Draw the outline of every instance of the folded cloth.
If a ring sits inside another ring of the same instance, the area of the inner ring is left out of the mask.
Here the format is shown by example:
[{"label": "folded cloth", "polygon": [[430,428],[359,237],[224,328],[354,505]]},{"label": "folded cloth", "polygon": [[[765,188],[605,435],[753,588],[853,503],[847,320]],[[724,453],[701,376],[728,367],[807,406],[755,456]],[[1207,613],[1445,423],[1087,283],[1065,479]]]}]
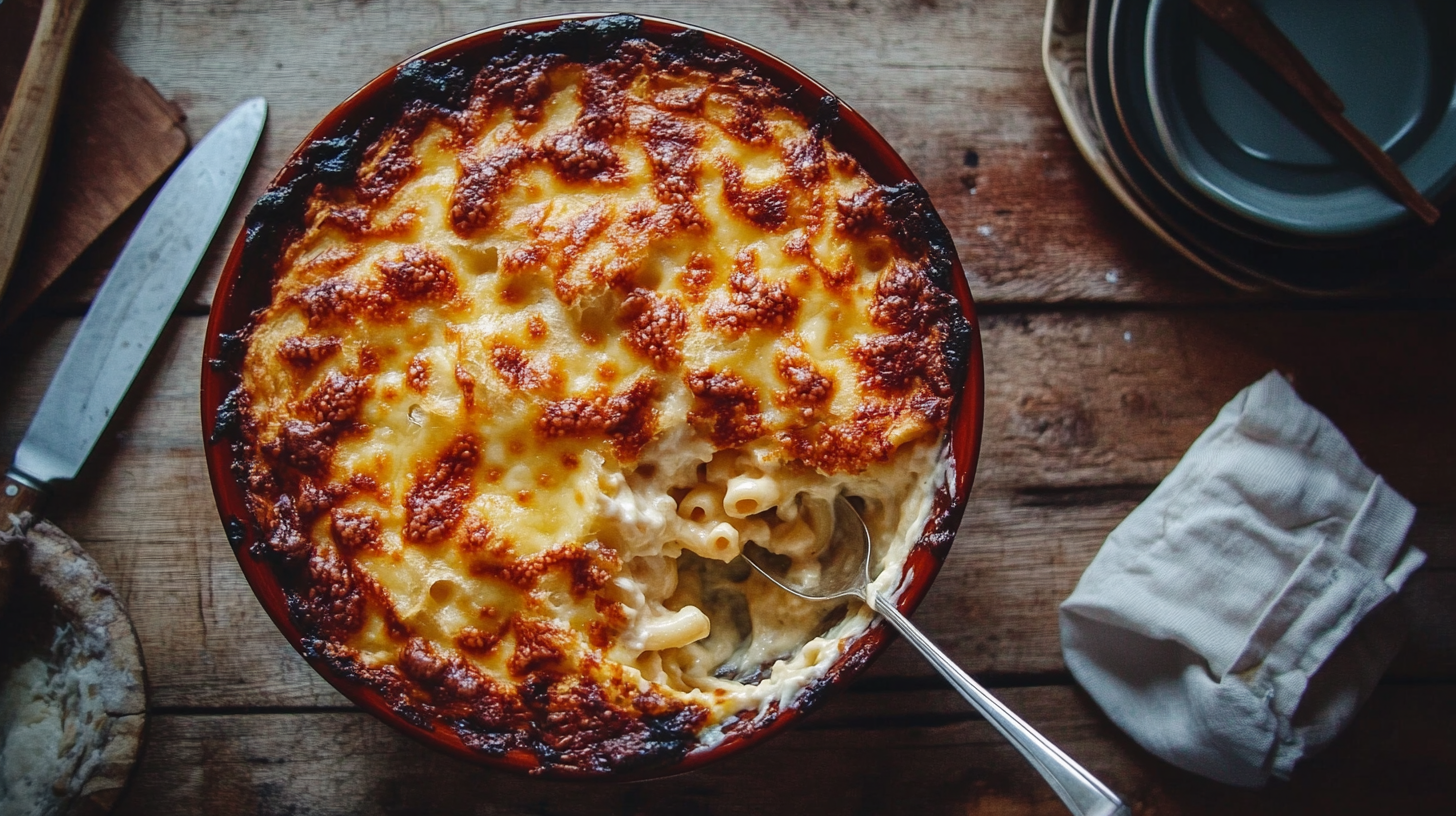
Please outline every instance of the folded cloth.
[{"label": "folded cloth", "polygon": [[1160,486],[1113,531],[1061,609],[1061,633],[1066,666],[1112,720],[1149,751],[1180,767],[1229,784],[1258,788],[1272,776],[1287,779],[1297,760],[1322,748],[1350,721],[1394,656],[1403,636],[1402,621],[1385,610],[1356,626],[1425,560],[1423,552],[1403,545],[1415,508],[1363,464],[1332,422],[1301,400],[1285,380],[1273,371],[1230,401]]}]

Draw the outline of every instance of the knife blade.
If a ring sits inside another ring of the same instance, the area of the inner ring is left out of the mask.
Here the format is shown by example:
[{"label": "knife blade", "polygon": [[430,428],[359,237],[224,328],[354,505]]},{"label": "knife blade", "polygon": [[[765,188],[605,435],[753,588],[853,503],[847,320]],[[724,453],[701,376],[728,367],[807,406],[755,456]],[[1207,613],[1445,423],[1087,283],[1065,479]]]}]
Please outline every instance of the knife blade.
[{"label": "knife blade", "polygon": [[260,137],[268,108],[261,97],[240,104],[206,135],[176,169],[147,210],[94,299],[53,378],[22,441],[0,491],[0,528],[9,529],[8,515],[35,507],[52,481],[74,479],[133,382],[205,254],[237,190]]}]

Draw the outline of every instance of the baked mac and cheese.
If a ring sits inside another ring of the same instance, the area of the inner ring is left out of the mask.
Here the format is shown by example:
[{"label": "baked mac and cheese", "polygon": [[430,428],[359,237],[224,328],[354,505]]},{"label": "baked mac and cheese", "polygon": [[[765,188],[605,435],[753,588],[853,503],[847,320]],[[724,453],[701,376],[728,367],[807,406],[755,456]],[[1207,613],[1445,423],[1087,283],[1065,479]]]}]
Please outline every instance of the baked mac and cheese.
[{"label": "baked mac and cheese", "polygon": [[351,132],[309,147],[291,180],[265,197],[250,219],[249,261],[273,275],[272,298],[246,332],[240,384],[221,415],[220,434],[232,433],[256,531],[255,551],[273,560],[310,654],[377,691],[401,714],[427,728],[445,728],[482,753],[531,752],[544,769],[595,774],[674,758],[756,718],[772,716],[818,679],[872,618],[861,604],[804,602],[772,586],[737,557],[750,542],[813,570],[825,526],[814,522],[837,493],[855,497],[875,538],[879,592],[893,589],[948,474],[943,444],[971,333],[945,283],[953,264],[944,230],[918,186],[882,187],[826,138],[833,105],[812,116],[742,59],[689,37],[651,43],[622,18],[512,40],[507,52],[479,64],[412,62],[395,81],[397,105]]}]

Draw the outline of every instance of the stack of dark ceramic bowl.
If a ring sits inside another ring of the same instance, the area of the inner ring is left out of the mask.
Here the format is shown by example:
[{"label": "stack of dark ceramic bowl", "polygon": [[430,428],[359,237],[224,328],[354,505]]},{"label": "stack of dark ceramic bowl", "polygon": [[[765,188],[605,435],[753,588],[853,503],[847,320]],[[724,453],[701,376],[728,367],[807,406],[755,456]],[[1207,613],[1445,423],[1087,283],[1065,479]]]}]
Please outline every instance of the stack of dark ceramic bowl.
[{"label": "stack of dark ceramic bowl", "polygon": [[[1204,269],[1243,289],[1279,287],[1312,294],[1336,294],[1392,284],[1447,261],[1456,230],[1449,215],[1428,226],[1392,196],[1347,144],[1270,68],[1199,12],[1190,0],[1049,0],[1043,59],[1053,92],[1078,146],[1119,199],[1161,237]],[[1449,210],[1456,176],[1456,4],[1446,0],[1255,0],[1255,4],[1280,29],[1343,100],[1346,118],[1387,152],[1418,191],[1438,206]]]}]

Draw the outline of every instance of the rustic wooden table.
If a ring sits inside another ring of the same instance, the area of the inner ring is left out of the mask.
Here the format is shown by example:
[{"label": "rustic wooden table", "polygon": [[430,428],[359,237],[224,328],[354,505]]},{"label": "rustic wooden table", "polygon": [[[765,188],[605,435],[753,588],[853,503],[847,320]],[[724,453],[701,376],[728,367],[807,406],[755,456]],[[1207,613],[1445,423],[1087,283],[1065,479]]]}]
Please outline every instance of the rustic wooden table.
[{"label": "rustic wooden table", "polygon": [[[952,230],[981,310],[987,377],[984,453],[959,539],[916,621],[958,661],[1144,813],[1445,813],[1456,795],[1456,390],[1453,286],[1438,277],[1388,296],[1321,303],[1235,293],[1180,259],[1118,207],[1075,151],[1053,105],[1039,62],[1042,0],[811,3],[767,0],[738,4],[683,0],[629,4],[631,10],[689,21],[754,42],[808,71],[864,113],[915,168]],[[401,58],[443,39],[496,23],[582,7],[572,4],[374,0],[121,0],[97,5],[85,27],[184,111],[194,140],[245,96],[266,95],[272,117],[252,171],[189,295],[82,477],[55,496],[50,514],[92,552],[126,599],[146,654],[152,715],[144,755],[119,810],[125,813],[635,813],[762,812],[1065,813],[1045,784],[902,643],[801,726],[764,746],[676,779],[621,786],[552,783],[474,767],[431,752],[351,706],[307,666],[268,621],[237,568],[214,509],[204,466],[197,398],[205,315],[225,251],[249,203],[310,125],[357,87]],[[1344,429],[1364,459],[1421,508],[1413,538],[1432,556],[1398,601],[1411,623],[1408,643],[1349,731],[1285,782],[1260,791],[1235,790],[1173,768],[1145,752],[1114,728],[1064,670],[1055,610],[1110,531],[1168,471],[1226,400],[1272,367],[1292,375],[1300,392]],[[125,228],[87,256],[65,286],[4,337],[0,451],[12,452],[84,308],[89,275],[104,268]]]}]

